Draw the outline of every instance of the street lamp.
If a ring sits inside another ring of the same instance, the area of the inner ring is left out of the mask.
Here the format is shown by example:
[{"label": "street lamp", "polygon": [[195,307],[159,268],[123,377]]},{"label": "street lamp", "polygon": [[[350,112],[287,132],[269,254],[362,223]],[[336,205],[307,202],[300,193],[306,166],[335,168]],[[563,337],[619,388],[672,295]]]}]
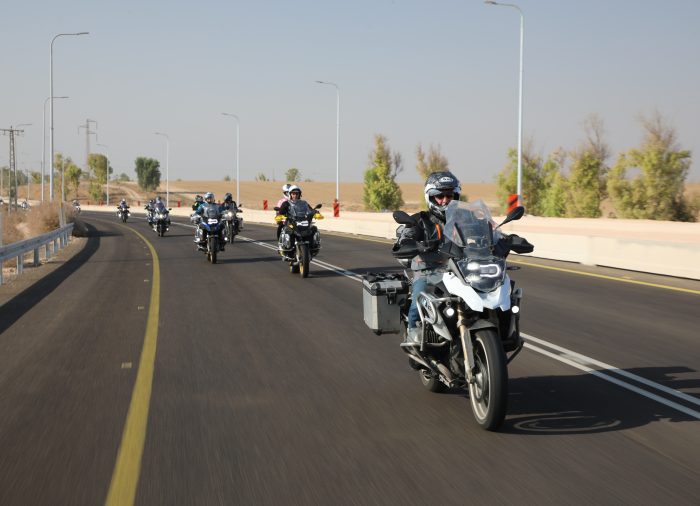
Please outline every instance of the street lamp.
[{"label": "street lamp", "polygon": [[236,201],[237,205],[240,205],[240,192],[239,169],[239,131],[240,121],[237,115],[230,113],[223,112],[222,115],[229,116],[235,118],[236,122]]},{"label": "street lamp", "polygon": [[[41,174],[41,201],[44,202],[44,189],[45,167],[45,120],[46,104],[52,97],[47,97],[44,102],[42,114],[43,114],[42,127],[42,151]],[[65,99],[70,98],[67,96],[60,96],[52,98],[56,99]],[[52,166],[53,169],[53,163]]]},{"label": "street lamp", "polygon": [[105,148],[106,153],[106,180],[107,184],[106,193],[106,206],[109,207],[109,162],[110,158],[109,154],[109,150],[108,146],[98,143],[96,145]]},{"label": "street lamp", "polygon": [[53,38],[50,45],[50,117],[50,154],[51,158],[50,161],[51,165],[50,184],[50,200],[53,201],[54,197],[54,183],[53,179],[54,173],[54,136],[53,113],[53,43],[58,37],[65,36],[76,36],[89,34],[89,32],[79,32],[77,33],[63,33],[55,35]]},{"label": "street lamp", "polygon": [[339,102],[339,88],[337,84],[330,82],[326,82],[317,80],[316,83],[334,86],[336,88],[337,100],[337,108],[336,141],[336,201],[339,202],[340,201],[339,196],[339,132],[340,126],[339,113],[340,109]]},{"label": "street lamp", "polygon": [[159,135],[165,137],[166,141],[166,208],[170,207],[169,206],[169,137],[166,133],[155,132],[155,135]]},{"label": "street lamp", "polygon": [[524,16],[522,10],[515,4],[500,3],[492,0],[486,0],[485,3],[491,5],[510,7],[518,10],[520,14],[520,38],[519,71],[519,108],[518,131],[518,150],[517,173],[517,191],[518,205],[522,205],[522,128],[523,106],[523,57],[524,35]]}]

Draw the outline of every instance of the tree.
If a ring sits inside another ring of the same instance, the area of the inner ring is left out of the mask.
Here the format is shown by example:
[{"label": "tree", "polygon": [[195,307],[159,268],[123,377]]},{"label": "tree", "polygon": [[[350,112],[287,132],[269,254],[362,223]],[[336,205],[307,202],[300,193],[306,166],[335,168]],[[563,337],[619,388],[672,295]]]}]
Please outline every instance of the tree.
[{"label": "tree", "polygon": [[[659,112],[655,112],[650,118],[642,117],[641,122],[646,134],[640,147],[620,154],[615,166],[610,172],[608,178],[608,189],[616,210],[622,217],[630,218],[682,221],[695,221],[696,210],[684,197],[684,184],[691,162],[691,151],[680,149],[677,143],[675,129],[668,125]],[[628,170],[637,170],[636,176],[627,179]]]},{"label": "tree", "polygon": [[138,157],[135,162],[135,172],[136,170],[138,184],[140,188],[146,191],[152,191],[157,189],[160,183],[161,173],[159,169],[159,161],[154,159],[143,157]]},{"label": "tree", "polygon": [[586,133],[586,141],[577,149],[569,153],[572,161],[570,170],[568,196],[566,204],[566,216],[573,217],[600,217],[601,213],[600,206],[606,195],[606,184],[605,180],[608,170],[606,160],[609,156],[609,148],[603,139],[604,131],[602,120],[596,115],[590,115],[584,122],[584,129]]},{"label": "tree", "polygon": [[298,182],[302,180],[301,173],[298,169],[294,168],[289,168],[285,173],[285,177],[287,182]]},{"label": "tree", "polygon": [[[531,139],[524,144],[522,152],[522,179],[521,184],[522,202],[528,213],[541,216],[540,205],[540,192],[542,188],[541,172],[543,163],[541,156],[534,154]],[[497,186],[497,196],[504,210],[507,206],[508,196],[517,193],[517,152],[516,148],[510,148],[508,154],[509,162],[503,170],[496,176]]]},{"label": "tree", "polygon": [[99,154],[93,154],[88,155],[88,166],[91,173],[99,184],[106,184],[108,175],[113,172],[112,168],[107,169],[108,161],[105,155]]},{"label": "tree", "polygon": [[229,182],[231,181],[231,177],[229,175],[225,175],[223,179],[225,182]]},{"label": "tree", "polygon": [[364,174],[363,200],[366,207],[377,211],[390,209],[395,210],[403,205],[401,190],[395,180],[396,170],[395,164],[396,156],[392,157],[386,138],[379,134],[375,134],[375,147],[369,156],[369,166]]},{"label": "tree", "polygon": [[129,176],[125,173],[121,173],[118,177],[118,181],[121,182],[127,182],[131,181]]},{"label": "tree", "polygon": [[54,177],[54,192],[60,196],[62,191],[62,177],[65,177],[65,170],[74,163],[70,157],[63,157],[62,153],[56,152],[54,155],[54,166],[57,173],[59,177]]},{"label": "tree", "polygon": [[442,154],[440,144],[436,148],[431,144],[428,149],[427,160],[426,162],[426,155],[423,151],[421,145],[419,144],[416,150],[417,162],[416,169],[423,180],[426,180],[430,173],[441,171],[449,171],[449,164],[447,158]]},{"label": "tree", "polygon": [[539,201],[537,207],[542,216],[561,217],[566,214],[567,194],[569,183],[566,177],[561,173],[566,159],[566,153],[562,150],[557,150],[549,156],[547,160],[542,166],[540,173],[541,186],[540,188]]},{"label": "tree", "polygon": [[74,187],[73,188],[75,198],[78,198],[78,190],[82,174],[82,170],[75,164],[71,163],[68,167],[65,172],[65,177],[70,186]]},{"label": "tree", "polygon": [[268,181],[268,179],[265,175],[264,173],[260,172],[255,177],[255,181],[259,181],[263,182]]}]

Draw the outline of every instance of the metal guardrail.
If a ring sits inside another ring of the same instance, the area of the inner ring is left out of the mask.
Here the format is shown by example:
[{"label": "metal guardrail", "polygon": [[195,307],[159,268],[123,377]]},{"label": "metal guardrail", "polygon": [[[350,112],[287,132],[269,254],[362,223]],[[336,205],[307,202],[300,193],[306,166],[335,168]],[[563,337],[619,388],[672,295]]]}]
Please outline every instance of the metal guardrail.
[{"label": "metal guardrail", "polygon": [[[45,249],[44,259],[48,260],[52,255],[56,255],[60,249],[64,248],[68,244],[68,239],[73,230],[74,224],[70,223],[56,230],[22,241],[15,242],[5,246],[0,246],[0,266],[8,259],[16,258],[17,262],[17,276],[23,272],[24,262],[24,256],[33,250],[33,258],[32,265],[38,266],[40,257],[39,251],[43,246]],[[0,270],[0,286],[4,281],[1,267]]]}]

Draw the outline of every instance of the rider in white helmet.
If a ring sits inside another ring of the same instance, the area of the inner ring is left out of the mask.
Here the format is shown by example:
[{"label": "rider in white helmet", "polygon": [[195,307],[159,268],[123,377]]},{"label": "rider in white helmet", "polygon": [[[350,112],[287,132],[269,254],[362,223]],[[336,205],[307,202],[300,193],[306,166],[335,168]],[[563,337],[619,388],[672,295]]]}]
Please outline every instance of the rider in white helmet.
[{"label": "rider in white helmet", "polygon": [[[277,202],[275,208],[281,208],[283,204],[289,200],[289,190],[293,185],[287,183],[282,186],[283,197]],[[277,231],[276,235],[278,240],[282,229],[284,225],[282,221],[278,221]],[[278,210],[277,215],[280,214]]]}]

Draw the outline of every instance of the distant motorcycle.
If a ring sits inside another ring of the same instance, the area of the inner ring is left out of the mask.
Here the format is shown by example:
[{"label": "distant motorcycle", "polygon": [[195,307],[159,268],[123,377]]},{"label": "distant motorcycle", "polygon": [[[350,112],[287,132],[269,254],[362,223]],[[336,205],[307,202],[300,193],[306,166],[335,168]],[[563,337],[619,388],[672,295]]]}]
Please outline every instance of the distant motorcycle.
[{"label": "distant motorcycle", "polygon": [[192,214],[191,219],[197,226],[195,233],[195,240],[198,250],[204,252],[207,256],[207,260],[214,265],[217,261],[217,255],[219,251],[223,251],[223,244],[219,241],[222,234],[223,221],[218,217],[213,217],[201,216],[197,214]]},{"label": "distant motorcycle", "polygon": [[152,223],[153,230],[157,232],[158,236],[161,237],[165,235],[165,232],[169,230],[169,225],[170,221],[169,216],[169,211],[172,209],[168,209],[164,208],[153,210]]},{"label": "distant motorcycle", "polygon": [[[300,273],[303,279],[309,276],[310,260],[319,253],[321,245],[320,233],[313,223],[313,219],[323,219],[323,217],[317,210],[321,208],[323,204],[318,204],[312,209],[306,201],[300,200],[294,206],[290,206],[288,216],[278,215],[275,219],[279,222],[285,222],[279,237],[278,252],[285,262],[289,262],[290,273]],[[276,212],[280,209],[275,207]]]},{"label": "distant motorcycle", "polygon": [[126,223],[130,215],[129,206],[124,207],[118,206],[117,209],[117,217],[124,223]]},{"label": "distant motorcycle", "polygon": [[75,213],[76,214],[80,214],[81,210],[81,208],[80,203],[76,200],[75,199],[72,203],[73,209]]},{"label": "distant motorcycle", "polygon": [[235,207],[223,211],[222,218],[224,224],[223,235],[225,242],[229,243],[233,243],[236,235],[240,232],[242,222],[242,218],[238,217],[237,214],[243,211],[240,207]]}]

